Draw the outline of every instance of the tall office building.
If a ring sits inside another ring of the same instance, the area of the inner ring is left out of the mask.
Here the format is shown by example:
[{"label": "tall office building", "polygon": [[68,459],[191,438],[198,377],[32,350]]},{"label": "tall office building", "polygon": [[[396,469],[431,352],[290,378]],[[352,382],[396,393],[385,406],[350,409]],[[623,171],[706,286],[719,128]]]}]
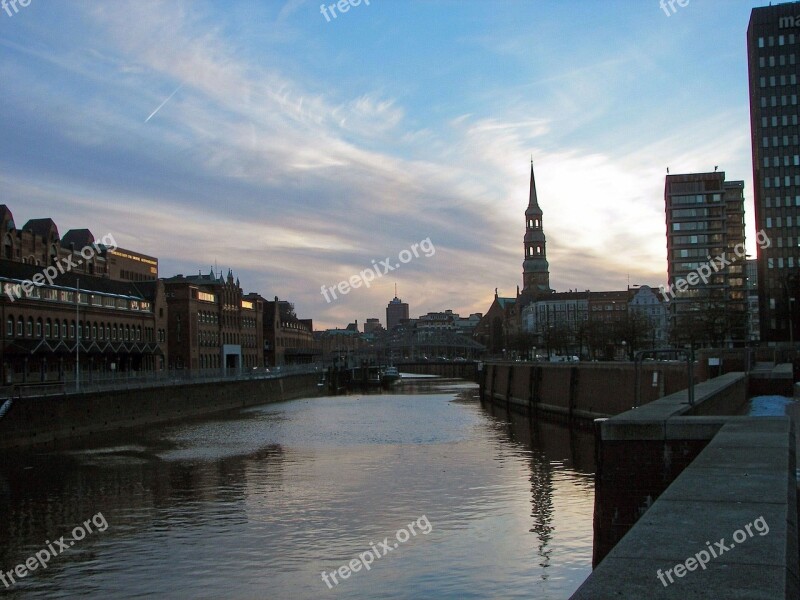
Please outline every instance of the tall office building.
[{"label": "tall office building", "polygon": [[798,67],[800,52],[800,1],[753,9],[747,33],[749,73],[752,149],[756,228],[770,237],[771,245],[758,251],[758,280],[761,341],[772,344],[797,340],[800,321],[796,299],[800,301],[800,283],[798,276],[800,265],[800,143],[798,139]]},{"label": "tall office building", "polygon": [[396,295],[388,304],[386,310],[387,331],[390,331],[403,320],[409,320],[409,306],[407,303],[403,303]]},{"label": "tall office building", "polygon": [[[668,298],[670,302],[670,326],[674,333],[687,326],[692,317],[706,323],[713,319],[717,321],[717,339],[708,339],[709,342],[724,342],[728,344],[743,344],[747,337],[746,326],[747,307],[744,256],[737,258],[737,254],[743,254],[745,238],[744,227],[744,183],[740,181],[725,181],[725,172],[710,172],[693,174],[667,175],[665,186],[665,201],[668,259]],[[724,256],[731,262],[727,265],[717,258]]]}]

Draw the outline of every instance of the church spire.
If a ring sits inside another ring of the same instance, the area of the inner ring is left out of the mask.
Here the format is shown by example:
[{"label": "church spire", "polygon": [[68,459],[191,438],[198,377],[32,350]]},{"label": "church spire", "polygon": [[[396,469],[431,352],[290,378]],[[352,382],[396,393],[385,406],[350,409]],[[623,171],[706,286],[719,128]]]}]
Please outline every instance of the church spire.
[{"label": "church spire", "polygon": [[531,168],[529,202],[528,206],[525,212],[526,226],[524,240],[523,285],[523,293],[538,295],[550,293],[549,278],[549,266],[546,256],[546,241],[542,223],[543,212],[539,205],[532,159]]},{"label": "church spire", "polygon": [[529,203],[526,212],[526,216],[536,215],[541,216],[543,212],[539,206],[533,165],[533,161],[531,159],[530,189],[529,196]]}]

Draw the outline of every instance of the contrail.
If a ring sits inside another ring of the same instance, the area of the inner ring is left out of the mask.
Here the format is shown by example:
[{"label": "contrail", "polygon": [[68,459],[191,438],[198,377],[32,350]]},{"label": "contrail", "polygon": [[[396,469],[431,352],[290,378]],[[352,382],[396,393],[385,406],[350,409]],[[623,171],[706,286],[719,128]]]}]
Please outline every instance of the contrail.
[{"label": "contrail", "polygon": [[149,115],[145,121],[146,124],[177,92],[184,84],[180,84],[153,112]]}]

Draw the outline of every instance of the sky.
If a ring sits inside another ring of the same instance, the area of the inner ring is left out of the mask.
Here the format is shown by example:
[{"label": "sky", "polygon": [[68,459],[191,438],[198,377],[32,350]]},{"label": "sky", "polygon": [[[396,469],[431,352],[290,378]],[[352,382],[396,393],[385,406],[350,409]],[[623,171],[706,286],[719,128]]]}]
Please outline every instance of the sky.
[{"label": "sky", "polygon": [[[626,285],[660,285],[666,281],[666,233],[663,196],[664,174],[723,170],[728,180],[744,180],[748,249],[755,252],[746,38],[750,10],[768,1],[689,0],[687,6],[662,9],[658,0],[369,0],[342,11],[321,10],[320,0],[130,1],[19,0],[0,12],[0,202],[11,208],[18,228],[32,218],[53,217],[61,232],[88,227],[98,238],[110,232],[120,247],[158,257],[161,277],[232,269],[245,291],[292,301],[300,318],[313,318],[317,329],[378,317],[385,325],[385,306],[397,291],[414,318],[429,311],[487,312],[495,292],[512,297],[522,281],[524,219],[532,159],[547,242],[551,286],[558,291],[625,289]],[[370,285],[323,295],[322,289],[353,278],[364,281],[378,270]]]}]

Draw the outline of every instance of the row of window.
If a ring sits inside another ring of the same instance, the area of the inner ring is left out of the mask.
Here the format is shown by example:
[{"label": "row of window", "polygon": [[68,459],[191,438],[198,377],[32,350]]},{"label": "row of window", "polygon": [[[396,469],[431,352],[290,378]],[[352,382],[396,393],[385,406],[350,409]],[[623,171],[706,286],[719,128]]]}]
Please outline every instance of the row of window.
[{"label": "row of window", "polygon": [[197,315],[198,317],[198,323],[202,323],[213,324],[215,325],[219,323],[219,318],[217,314],[210,312],[202,311],[198,311]]},{"label": "row of window", "polygon": [[[786,238],[784,243],[784,237],[777,237],[771,238],[773,243],[773,248],[794,248],[800,247],[800,237],[797,238],[797,241],[795,245],[795,237],[790,236]],[[774,249],[771,249],[767,252],[774,252]]]},{"label": "row of window", "polygon": [[719,256],[722,252],[722,248],[715,248],[711,249],[705,248],[698,248],[696,249],[681,249],[673,250],[673,258],[677,259],[680,258],[701,258],[710,257],[710,255]]},{"label": "row of window", "polygon": [[703,234],[687,236],[673,236],[672,241],[673,246],[689,244],[698,244],[721,243],[723,239],[723,235],[718,233],[709,235]]},{"label": "row of window", "polygon": [[[787,75],[782,75],[778,76],[774,75],[768,78],[764,76],[760,77],[760,88],[771,87],[793,85],[797,85],[797,78],[796,74],[792,74],[787,77]],[[794,60],[794,55],[792,55],[792,60]]]},{"label": "row of window", "polygon": [[792,115],[783,115],[779,117],[774,115],[772,117],[762,116],[762,127],[766,128],[770,126],[775,127],[781,126],[786,127],[790,125],[794,126],[798,125],[798,114]]},{"label": "row of window", "polygon": [[796,220],[791,216],[782,217],[778,216],[779,217],[767,217],[765,224],[766,228],[770,228],[774,227],[778,228],[785,227],[793,227],[796,223],[796,225],[800,225],[800,216]]},{"label": "row of window", "polygon": [[[788,207],[797,206],[795,207],[800,207],[800,195],[798,195],[793,199],[789,196],[785,196],[783,200],[783,206]],[[781,198],[779,197],[772,198],[768,196],[765,199],[765,205],[768,209],[773,207],[773,200],[774,202],[774,208],[781,208]]]},{"label": "row of window", "polygon": [[723,221],[699,221],[697,222],[678,222],[672,223],[672,227],[673,231],[699,231],[708,230],[717,231],[722,230]]},{"label": "row of window", "polygon": [[782,54],[775,56],[776,55],[763,56],[759,57],[759,67],[761,68],[786,66],[787,64],[791,65],[795,64],[796,60],[795,54],[792,53],[788,54]]},{"label": "row of window", "polygon": [[781,136],[772,136],[771,141],[769,136],[762,136],[762,148],[777,147],[797,146],[800,141],[797,134],[791,136],[787,135]]},{"label": "row of window", "polygon": [[[768,156],[764,156],[763,161],[763,165],[765,168],[776,167],[781,167],[800,166],[800,155],[776,155],[771,157]],[[770,157],[772,160],[770,165]],[[780,165],[782,161],[784,165]]]},{"label": "row of window", "polygon": [[[82,305],[125,310],[152,312],[151,303],[145,300],[136,300],[96,294],[81,291],[78,297],[78,303]],[[20,287],[20,297],[24,296],[29,298],[74,304],[76,297],[75,291],[44,287],[33,285],[29,290],[30,294]]]},{"label": "row of window", "polygon": [[[220,342],[220,335],[217,331],[210,332],[202,331],[198,331],[198,344],[201,346],[211,346],[218,347]],[[241,345],[244,347],[257,347],[257,336],[249,334],[245,334],[241,336]],[[229,344],[239,344],[240,336],[233,334],[223,334],[224,343]]]},{"label": "row of window", "polygon": [[[783,46],[787,43],[791,45],[795,43],[795,35],[794,33],[786,35],[778,35],[777,41],[779,46]],[[770,47],[774,47],[776,40],[775,36],[768,36],[768,38],[760,37],[758,39],[758,48],[764,48],[766,43]]]},{"label": "row of window", "polygon": [[768,107],[787,106],[797,106],[797,94],[787,95],[780,95],[780,103],[776,94],[769,97],[765,96],[761,96],[760,100],[761,108],[764,109]]},{"label": "row of window", "polygon": [[672,209],[672,218],[684,218],[711,217],[721,217],[723,213],[721,205],[717,207],[707,208],[694,208]]},{"label": "row of window", "polygon": [[[45,319],[28,317],[26,322],[21,315],[15,320],[14,315],[8,315],[7,321],[6,337],[11,338],[62,339],[75,339],[76,333],[76,325],[75,321]],[[131,341],[141,341],[144,333],[145,341],[153,341],[153,328],[118,324],[87,322],[79,321],[77,327],[77,333],[80,339],[88,340]],[[166,331],[159,329],[158,334],[160,343],[165,341]]]},{"label": "row of window", "polygon": [[767,269],[773,269],[777,267],[778,269],[782,269],[786,267],[791,268],[795,268],[795,261],[794,257],[790,256],[784,261],[783,257],[774,258],[767,258]]},{"label": "row of window", "polygon": [[718,193],[705,195],[675,195],[671,196],[671,205],[704,204],[710,201],[717,202],[722,201],[722,195]]}]

